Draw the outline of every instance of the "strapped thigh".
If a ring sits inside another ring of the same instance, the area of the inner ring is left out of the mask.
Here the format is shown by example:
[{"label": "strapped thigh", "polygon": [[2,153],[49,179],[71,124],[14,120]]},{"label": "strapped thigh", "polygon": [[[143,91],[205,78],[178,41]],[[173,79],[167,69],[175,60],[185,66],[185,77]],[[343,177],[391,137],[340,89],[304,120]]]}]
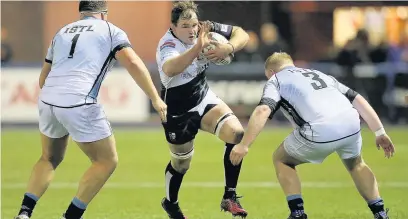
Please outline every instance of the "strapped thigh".
[{"label": "strapped thigh", "polygon": [[182,152],[176,153],[178,152],[172,152],[170,149],[170,153],[173,158],[180,160],[184,160],[188,159],[192,157],[194,153],[194,146],[187,152]]},{"label": "strapped thigh", "polygon": [[231,119],[238,118],[234,115],[235,114],[231,112],[227,112],[218,119],[214,130],[214,134],[218,137],[221,130],[224,123]]},{"label": "strapped thigh", "polygon": [[192,157],[194,153],[194,145],[193,141],[191,141],[184,144],[174,145],[176,144],[169,144],[170,153],[171,157],[177,160],[186,160]]}]

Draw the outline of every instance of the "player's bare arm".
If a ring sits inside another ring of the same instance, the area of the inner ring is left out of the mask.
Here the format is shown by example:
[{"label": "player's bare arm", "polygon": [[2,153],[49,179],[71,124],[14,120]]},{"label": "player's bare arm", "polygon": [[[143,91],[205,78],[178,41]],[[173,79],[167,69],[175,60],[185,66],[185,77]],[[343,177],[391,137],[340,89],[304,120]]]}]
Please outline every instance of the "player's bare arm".
[{"label": "player's bare arm", "polygon": [[271,115],[272,111],[267,105],[258,105],[252,114],[249,121],[247,130],[245,132],[242,141],[237,145],[233,149],[230,155],[230,160],[233,165],[238,165],[247,153],[250,146],[255,140],[264,127],[269,116]]},{"label": "player's bare arm", "polygon": [[360,95],[357,95],[353,101],[352,103],[354,107],[358,112],[367,124],[369,126],[370,130],[374,132],[376,136],[376,143],[378,148],[382,147],[385,153],[385,156],[388,158],[394,155],[395,151],[395,148],[391,140],[385,131],[383,125],[380,120],[376,112],[366,100],[365,98]]},{"label": "player's bare arm", "polygon": [[269,80],[266,84],[260,102],[252,114],[249,121],[247,130],[244,134],[242,141],[234,147],[231,153],[230,158],[232,164],[235,165],[239,164],[248,151],[249,147],[255,140],[264,127],[268,118],[272,118],[273,114],[278,110],[280,106],[280,102],[281,98],[275,80],[268,76],[269,69],[265,69],[265,74]]},{"label": "player's bare arm", "polygon": [[129,73],[135,81],[142,89],[151,100],[156,100],[160,98],[156,90],[152,81],[148,70],[141,59],[139,57],[134,51],[134,50],[128,47],[123,49],[116,53],[116,57],[119,62],[127,69]]},{"label": "player's bare arm", "polygon": [[211,41],[211,44],[215,45],[215,49],[211,50],[204,54],[206,58],[212,61],[217,61],[218,59],[222,59],[226,57],[230,54],[239,51],[244,48],[247,43],[249,39],[249,36],[245,30],[238,26],[233,26],[232,30],[231,37],[228,43],[224,44],[213,41]]},{"label": "player's bare arm", "polygon": [[247,43],[249,39],[249,36],[247,32],[240,27],[238,26],[233,26],[231,38],[229,41],[229,42],[233,47],[233,52],[239,51],[244,48]]},{"label": "player's bare arm", "polygon": [[41,72],[40,76],[39,77],[39,85],[41,89],[45,83],[45,81],[48,75],[51,70],[51,64],[47,62],[44,62]]},{"label": "player's bare arm", "polygon": [[353,101],[352,103],[362,117],[366,122],[370,129],[374,132],[382,128],[383,126],[377,114],[367,101],[366,102],[365,98],[360,95],[357,95]]},{"label": "player's bare arm", "polygon": [[232,29],[231,39],[229,41],[231,42],[229,42],[232,47],[234,47],[232,52],[236,52],[239,51],[244,48],[247,43],[249,39],[249,35],[248,34],[245,30],[240,27],[236,26],[233,26]]},{"label": "player's bare arm", "polygon": [[255,140],[264,127],[272,111],[267,105],[260,105],[259,107],[258,105],[252,114],[251,117],[249,121],[248,127],[241,142],[242,145],[246,147],[250,147],[250,146]]},{"label": "player's bare arm", "polygon": [[172,77],[177,75],[183,72],[187,67],[193,63],[194,59],[196,59],[199,55],[203,48],[207,46],[209,44],[209,40],[208,35],[210,27],[208,23],[204,23],[204,24],[199,26],[201,30],[199,34],[197,39],[197,43],[190,49],[178,56],[170,59],[165,62],[162,67],[163,71],[167,76]]},{"label": "player's bare arm", "polygon": [[140,58],[134,51],[132,48],[128,47],[123,49],[116,53],[116,57],[123,66],[127,69],[129,73],[135,81],[141,88],[151,100],[153,105],[155,109],[159,114],[161,118],[164,123],[166,121],[167,107],[165,103],[161,99],[153,83],[148,70],[143,62]]}]

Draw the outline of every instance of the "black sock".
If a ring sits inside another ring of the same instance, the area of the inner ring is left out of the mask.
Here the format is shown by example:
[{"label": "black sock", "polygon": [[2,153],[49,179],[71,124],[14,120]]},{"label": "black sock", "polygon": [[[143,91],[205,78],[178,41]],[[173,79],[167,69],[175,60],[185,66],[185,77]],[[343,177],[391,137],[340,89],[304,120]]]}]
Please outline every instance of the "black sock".
[{"label": "black sock", "polygon": [[85,204],[78,199],[76,198],[75,197],[69,206],[65,214],[65,218],[68,219],[80,219],[84,213],[86,209],[86,204]]},{"label": "black sock", "polygon": [[166,192],[166,196],[167,200],[175,204],[178,200],[178,195],[184,175],[184,174],[178,172],[171,166],[171,162],[170,161],[166,168],[165,172]]},{"label": "black sock", "polygon": [[224,163],[225,179],[226,185],[224,194],[223,198],[231,198],[235,193],[236,188],[238,181],[242,164],[242,161],[239,165],[235,166],[232,164],[229,157],[232,150],[235,145],[233,144],[226,143],[226,146],[224,156]]},{"label": "black sock", "polygon": [[19,215],[23,214],[25,212],[29,218],[30,217],[31,217],[33,211],[38,200],[38,196],[37,198],[35,195],[28,193],[27,192],[24,196],[22,203],[21,208],[18,214]]},{"label": "black sock", "polygon": [[[295,195],[287,197],[289,209],[290,209],[292,217],[293,216],[300,216],[304,214],[304,204],[303,200],[300,195]],[[295,196],[299,196],[300,197],[295,197]]]},{"label": "black sock", "polygon": [[368,204],[369,207],[373,214],[374,215],[378,214],[384,217],[386,217],[386,214],[384,208],[384,201],[382,199],[378,199],[376,200],[375,200]]}]

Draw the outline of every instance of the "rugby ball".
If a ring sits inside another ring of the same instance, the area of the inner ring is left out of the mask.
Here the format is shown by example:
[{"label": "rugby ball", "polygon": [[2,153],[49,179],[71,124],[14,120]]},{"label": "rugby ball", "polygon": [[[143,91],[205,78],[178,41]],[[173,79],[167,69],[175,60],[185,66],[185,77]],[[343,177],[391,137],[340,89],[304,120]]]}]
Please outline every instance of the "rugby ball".
[{"label": "rugby ball", "polygon": [[[221,43],[228,43],[229,41],[223,36],[222,35],[215,32],[210,32],[209,35],[211,40]],[[217,65],[226,65],[230,64],[233,58],[233,56],[231,53],[230,55],[223,59],[214,62],[207,60]],[[212,50],[216,47],[212,44],[211,44],[206,47],[205,47],[200,55],[201,60],[202,59],[206,59],[204,55],[202,54],[208,51]]]}]

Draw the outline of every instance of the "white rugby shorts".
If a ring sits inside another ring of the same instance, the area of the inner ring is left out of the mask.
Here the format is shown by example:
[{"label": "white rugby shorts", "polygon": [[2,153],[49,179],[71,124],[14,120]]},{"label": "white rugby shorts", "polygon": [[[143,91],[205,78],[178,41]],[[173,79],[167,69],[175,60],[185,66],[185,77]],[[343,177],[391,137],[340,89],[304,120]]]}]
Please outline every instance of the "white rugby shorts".
[{"label": "white rugby shorts", "polygon": [[359,132],[355,134],[345,138],[330,142],[324,143],[318,143],[310,141],[301,136],[299,132],[299,129],[295,129],[284,141],[284,148],[287,153],[298,160],[308,163],[322,163],[326,157],[335,152],[338,154],[341,159],[348,159],[356,157],[361,154],[362,140],[361,133]]},{"label": "white rugby shorts", "polygon": [[40,100],[38,101],[39,117],[39,128],[41,133],[51,138],[60,138],[69,134],[74,141],[84,143],[97,141],[108,137],[112,135],[112,130],[101,105],[96,103],[96,104],[87,105],[71,108],[64,108],[48,105]]},{"label": "white rugby shorts", "polygon": [[203,116],[205,110],[208,105],[213,104],[217,105],[217,104],[221,103],[221,101],[217,95],[210,89],[209,89],[206,95],[202,101],[196,106],[188,111],[189,112],[198,112],[200,116]]}]

